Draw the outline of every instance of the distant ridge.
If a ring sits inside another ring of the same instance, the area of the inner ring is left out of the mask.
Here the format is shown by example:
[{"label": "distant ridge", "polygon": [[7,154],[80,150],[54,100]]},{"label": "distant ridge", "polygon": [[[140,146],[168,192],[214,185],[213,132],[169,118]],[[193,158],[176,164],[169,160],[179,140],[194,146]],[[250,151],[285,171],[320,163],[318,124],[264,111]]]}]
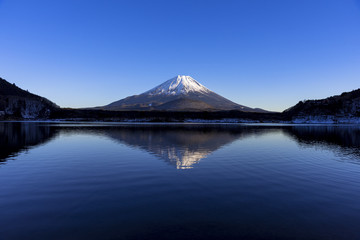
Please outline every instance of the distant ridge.
[{"label": "distant ridge", "polygon": [[292,119],[301,122],[301,121],[308,122],[335,122],[360,122],[360,89],[349,92],[345,92],[340,95],[338,95],[318,100],[311,100],[301,101],[294,106],[284,111],[283,114],[285,114],[292,117]]},{"label": "distant ridge", "polygon": [[29,119],[41,118],[48,117],[52,110],[59,108],[56,104],[43,97],[33,94],[18,87],[14,84],[9,83],[4,79],[0,77],[0,117],[4,117],[8,116]]},{"label": "distant ridge", "polygon": [[179,75],[139,95],[134,95],[114,102],[100,108],[106,110],[160,110],[183,111],[206,111],[229,110],[238,110],[246,112],[268,112],[265,110],[257,108],[252,108],[235,103],[221,96],[210,90],[191,77],[183,75]]}]

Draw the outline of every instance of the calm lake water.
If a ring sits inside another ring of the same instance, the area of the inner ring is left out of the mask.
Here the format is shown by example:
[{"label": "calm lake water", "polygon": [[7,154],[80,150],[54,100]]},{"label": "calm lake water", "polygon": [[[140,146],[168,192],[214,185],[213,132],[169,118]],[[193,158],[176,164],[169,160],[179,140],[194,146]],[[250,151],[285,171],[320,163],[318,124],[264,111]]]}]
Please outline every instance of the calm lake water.
[{"label": "calm lake water", "polygon": [[0,239],[142,239],[327,239],[360,239],[360,126],[339,126],[219,125],[179,124],[139,125],[52,123],[13,123],[1,122],[0,130]]}]

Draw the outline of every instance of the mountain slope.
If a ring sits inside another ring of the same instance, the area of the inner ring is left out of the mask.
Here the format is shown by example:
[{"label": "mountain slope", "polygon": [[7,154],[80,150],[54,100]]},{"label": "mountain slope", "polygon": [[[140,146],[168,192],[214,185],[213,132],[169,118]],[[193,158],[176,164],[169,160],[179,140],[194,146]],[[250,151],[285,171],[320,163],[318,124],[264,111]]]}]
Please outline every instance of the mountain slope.
[{"label": "mountain slope", "polygon": [[169,110],[173,111],[174,110],[181,109],[185,111],[197,111],[198,109],[207,110],[213,110],[214,108],[210,105],[203,101],[196,100],[184,98],[180,98],[175,100],[167,102],[161,105],[157,106],[157,109],[162,110]]},{"label": "mountain slope", "polygon": [[12,117],[27,118],[31,119],[36,118],[43,118],[49,116],[51,111],[60,107],[47,99],[31,93],[27,91],[23,90],[15,85],[16,84],[11,84],[4,79],[0,78],[0,117],[10,116]]},{"label": "mountain slope", "polygon": [[347,118],[360,118],[360,89],[349,92],[345,92],[340,95],[329,97],[325,99],[301,101],[294,106],[284,111],[283,113],[288,115],[295,119],[304,118],[311,119],[315,119],[320,117],[327,118],[331,121],[335,121],[336,119]]},{"label": "mountain slope", "polygon": [[185,111],[190,110],[194,111],[213,110],[239,110],[249,112],[266,112],[265,110],[259,109],[255,109],[237,104],[213,92],[189,76],[183,76],[179,75],[163,83],[152,89],[141,94],[128,97],[112,103],[100,108],[107,110],[166,110]]}]

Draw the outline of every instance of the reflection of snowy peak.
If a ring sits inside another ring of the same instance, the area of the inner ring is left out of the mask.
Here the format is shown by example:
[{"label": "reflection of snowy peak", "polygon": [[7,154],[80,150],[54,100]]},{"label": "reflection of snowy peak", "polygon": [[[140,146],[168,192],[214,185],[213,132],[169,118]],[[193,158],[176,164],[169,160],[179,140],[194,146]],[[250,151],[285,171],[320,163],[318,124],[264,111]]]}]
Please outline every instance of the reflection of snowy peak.
[{"label": "reflection of snowy peak", "polygon": [[176,166],[177,169],[188,169],[193,168],[192,164],[193,165],[197,163],[202,159],[207,157],[211,152],[212,151],[202,150],[198,150],[198,151],[185,148],[182,149],[174,146],[172,147],[161,149],[159,148],[151,149],[152,152],[157,155],[164,159],[168,160],[171,163]]},{"label": "reflection of snowy peak", "polygon": [[188,169],[192,168],[194,164],[207,157],[213,152],[238,138],[238,133],[232,132],[234,131],[213,127],[184,125],[184,126],[169,125],[165,126],[159,125],[139,126],[135,125],[131,127],[123,127],[117,130],[112,130],[107,133],[108,136],[117,141],[132,147],[140,148],[169,163],[179,169]]},{"label": "reflection of snowy peak", "polygon": [[144,93],[144,94],[153,95],[175,95],[186,94],[190,92],[195,92],[204,93],[211,92],[211,91],[191,77],[190,76],[178,75],[178,76],[173,78],[154,88]]},{"label": "reflection of snowy peak", "polygon": [[154,88],[139,95],[134,95],[114,102],[108,105],[99,108],[107,110],[155,110],[178,111],[208,111],[231,110],[238,110],[248,112],[266,112],[261,109],[255,109],[240,105],[229,100],[219,95],[205,87],[190,76],[179,75],[161,84]]}]

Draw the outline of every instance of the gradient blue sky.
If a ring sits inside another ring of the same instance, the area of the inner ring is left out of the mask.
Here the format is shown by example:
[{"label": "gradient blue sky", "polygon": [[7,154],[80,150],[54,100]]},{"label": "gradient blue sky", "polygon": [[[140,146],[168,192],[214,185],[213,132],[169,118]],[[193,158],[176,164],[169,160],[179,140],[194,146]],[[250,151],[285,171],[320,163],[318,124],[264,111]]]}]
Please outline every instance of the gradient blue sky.
[{"label": "gradient blue sky", "polygon": [[30,91],[48,98],[63,107],[84,107],[104,105],[128,96],[141,93],[179,74],[191,76],[210,89],[240,104],[272,110],[281,111],[304,99],[318,99],[360,88],[360,0],[299,0],[195,1],[135,1],[92,1],[62,0],[56,1],[0,0],[0,76]]}]

